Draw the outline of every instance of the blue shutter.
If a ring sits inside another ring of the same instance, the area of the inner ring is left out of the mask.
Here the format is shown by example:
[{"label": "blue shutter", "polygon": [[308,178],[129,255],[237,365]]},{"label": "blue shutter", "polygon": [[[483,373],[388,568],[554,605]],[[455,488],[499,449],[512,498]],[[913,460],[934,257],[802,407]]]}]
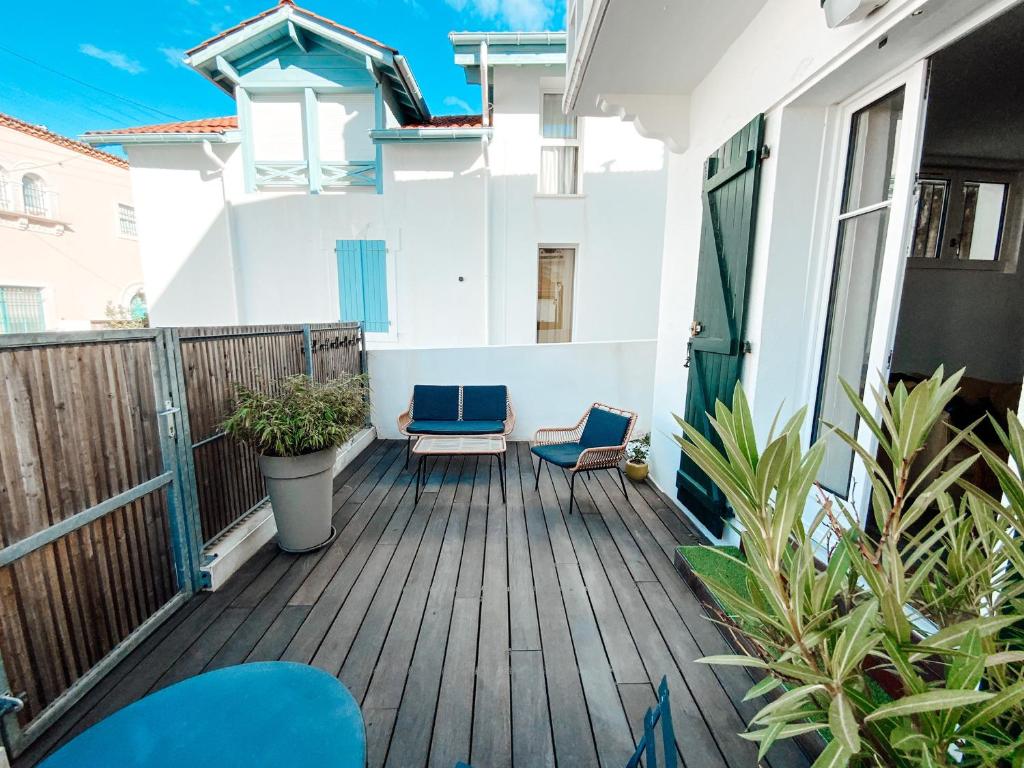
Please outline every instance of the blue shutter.
[{"label": "blue shutter", "polygon": [[338,240],[336,249],[338,264],[339,294],[341,307],[341,321],[364,321],[363,282],[363,274],[360,241],[348,240]]},{"label": "blue shutter", "polygon": [[367,332],[387,333],[389,328],[386,263],[386,246],[383,240],[362,241],[363,251],[363,291],[365,328]]},{"label": "blue shutter", "polygon": [[363,321],[366,332],[387,333],[390,325],[389,320],[387,290],[386,245],[384,241],[338,240],[336,250],[338,261],[339,291],[342,321]]}]

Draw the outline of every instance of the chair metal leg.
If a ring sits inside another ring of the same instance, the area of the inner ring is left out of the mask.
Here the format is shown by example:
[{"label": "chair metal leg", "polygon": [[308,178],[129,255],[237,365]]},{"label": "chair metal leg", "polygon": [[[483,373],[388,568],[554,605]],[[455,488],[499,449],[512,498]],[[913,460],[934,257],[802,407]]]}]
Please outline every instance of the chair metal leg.
[{"label": "chair metal leg", "polygon": [[617,469],[624,496],[627,496],[626,489],[624,475],[621,468],[617,466],[616,469]]},{"label": "chair metal leg", "polygon": [[409,466],[410,455],[411,449],[412,436],[407,437],[407,444],[405,462],[405,469],[407,470]]},{"label": "chair metal leg", "polygon": [[571,473],[570,488],[570,498],[569,515],[571,515],[573,510],[574,500],[574,486],[576,475],[575,471]]},{"label": "chair metal leg", "polygon": [[539,489],[539,479],[540,471],[542,464],[543,460],[539,458],[535,470],[535,491]]}]

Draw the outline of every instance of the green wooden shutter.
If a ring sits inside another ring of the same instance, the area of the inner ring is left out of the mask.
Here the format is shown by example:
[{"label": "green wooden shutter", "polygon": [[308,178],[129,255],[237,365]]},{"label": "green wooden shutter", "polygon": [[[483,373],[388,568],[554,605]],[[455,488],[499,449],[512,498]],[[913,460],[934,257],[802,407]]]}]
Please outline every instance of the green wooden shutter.
[{"label": "green wooden shutter", "polygon": [[339,293],[341,308],[341,320],[363,322],[366,332],[387,333],[390,327],[387,292],[386,243],[381,240],[338,240],[336,246],[338,265]]},{"label": "green wooden shutter", "polygon": [[[764,116],[760,115],[706,160],[703,187],[703,215],[694,316],[688,352],[689,369],[685,411],[685,420],[717,445],[718,441],[707,415],[714,412],[717,400],[730,405],[735,384],[739,380],[744,352],[744,335],[750,261],[753,251],[764,132]],[[725,522],[732,514],[721,492],[700,469],[684,455],[677,478],[678,499],[716,536],[724,534]]]}]

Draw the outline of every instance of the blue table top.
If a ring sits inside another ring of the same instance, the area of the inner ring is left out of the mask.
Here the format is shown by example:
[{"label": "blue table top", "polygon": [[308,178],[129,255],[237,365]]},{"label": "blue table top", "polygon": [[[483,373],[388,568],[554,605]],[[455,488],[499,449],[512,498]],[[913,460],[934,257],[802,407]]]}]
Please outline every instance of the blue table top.
[{"label": "blue table top", "polygon": [[212,765],[222,768],[280,768],[291,765],[306,768],[362,768],[365,762],[365,735],[360,708],[347,689],[336,678],[310,666],[284,662],[262,662],[226,668],[194,677],[143,698],[88,729],[40,764],[44,768],[155,768]]}]

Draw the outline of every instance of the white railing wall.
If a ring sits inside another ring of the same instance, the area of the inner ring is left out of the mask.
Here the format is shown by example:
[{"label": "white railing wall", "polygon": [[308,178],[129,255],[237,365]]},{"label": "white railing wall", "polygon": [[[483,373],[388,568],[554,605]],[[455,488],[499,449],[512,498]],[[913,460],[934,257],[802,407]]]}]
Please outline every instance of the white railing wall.
[{"label": "white railing wall", "polygon": [[655,340],[633,341],[426,349],[377,349],[368,351],[368,366],[372,390],[373,423],[382,438],[399,438],[395,419],[407,409],[414,384],[503,384],[508,385],[517,420],[513,439],[530,440],[539,427],[573,425],[594,401],[638,411],[637,435],[650,430],[656,345]]}]

